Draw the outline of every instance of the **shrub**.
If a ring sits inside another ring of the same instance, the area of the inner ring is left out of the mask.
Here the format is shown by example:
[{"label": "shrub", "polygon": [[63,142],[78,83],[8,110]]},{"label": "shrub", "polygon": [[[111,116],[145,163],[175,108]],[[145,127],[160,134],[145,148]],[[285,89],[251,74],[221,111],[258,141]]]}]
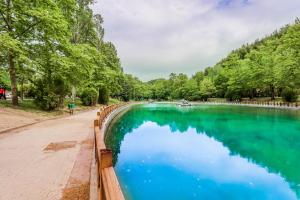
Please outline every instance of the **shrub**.
[{"label": "shrub", "polygon": [[25,91],[25,92],[24,96],[28,98],[34,98],[36,94],[36,92],[34,86],[31,84],[30,84],[26,86]]},{"label": "shrub", "polygon": [[85,89],[84,89],[81,95],[81,100],[83,105],[87,106],[91,106],[96,105],[98,95],[97,91],[93,88],[87,88]]},{"label": "shrub", "polygon": [[282,91],[281,95],[284,101],[289,102],[296,102],[298,98],[298,96],[296,90],[290,88],[286,88]]},{"label": "shrub", "polygon": [[239,92],[228,90],[227,90],[225,94],[225,98],[229,101],[241,101],[242,98],[240,94],[239,93]]},{"label": "shrub", "polygon": [[242,98],[241,94],[237,91],[233,91],[228,89],[225,94],[225,98],[229,101],[241,101],[242,99]]},{"label": "shrub", "polygon": [[33,84],[23,84],[23,88],[20,84],[18,87],[18,96],[22,97],[20,96],[22,96],[22,91],[23,93],[23,97],[28,98],[35,98],[36,92],[36,86],[35,88]]},{"label": "shrub", "polygon": [[99,90],[99,92],[98,103],[101,104],[107,105],[109,101],[109,92],[107,88],[103,86],[104,87],[100,87]]},{"label": "shrub", "polygon": [[41,109],[49,111],[54,110],[58,108],[63,106],[64,99],[70,88],[66,81],[61,77],[57,76],[56,77],[52,77],[51,79],[42,78],[37,80],[35,86],[35,102]]}]

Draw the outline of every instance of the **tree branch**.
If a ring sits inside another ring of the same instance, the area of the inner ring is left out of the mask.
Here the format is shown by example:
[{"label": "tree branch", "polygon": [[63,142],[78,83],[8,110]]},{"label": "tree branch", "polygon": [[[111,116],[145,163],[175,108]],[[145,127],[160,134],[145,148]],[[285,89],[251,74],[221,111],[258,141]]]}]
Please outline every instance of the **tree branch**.
[{"label": "tree branch", "polygon": [[11,28],[7,20],[2,12],[0,10],[0,13],[3,19],[4,20],[8,30],[9,29]]},{"label": "tree branch", "polygon": [[37,21],[37,22],[31,25],[21,33],[18,37],[19,38],[27,32],[31,30],[33,28],[40,23],[41,23],[41,21]]}]

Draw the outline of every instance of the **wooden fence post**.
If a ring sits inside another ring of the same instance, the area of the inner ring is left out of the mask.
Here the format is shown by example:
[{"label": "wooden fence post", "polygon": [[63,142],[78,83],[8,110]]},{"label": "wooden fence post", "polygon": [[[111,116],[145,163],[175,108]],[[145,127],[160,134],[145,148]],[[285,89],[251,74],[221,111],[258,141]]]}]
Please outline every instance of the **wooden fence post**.
[{"label": "wooden fence post", "polygon": [[101,170],[105,168],[111,167],[113,166],[112,159],[112,150],[108,149],[101,149],[100,152],[100,168]]},{"label": "wooden fence post", "polygon": [[101,174],[102,174],[102,170],[105,168],[111,167],[113,166],[112,159],[112,151],[109,149],[101,149],[99,153],[100,157],[100,161],[98,166],[100,183],[99,192],[100,190],[99,199],[101,200],[105,200],[105,193],[103,185],[103,182]]},{"label": "wooden fence post", "polygon": [[94,127],[98,126],[99,128],[99,120],[97,119],[95,120],[94,121]]}]

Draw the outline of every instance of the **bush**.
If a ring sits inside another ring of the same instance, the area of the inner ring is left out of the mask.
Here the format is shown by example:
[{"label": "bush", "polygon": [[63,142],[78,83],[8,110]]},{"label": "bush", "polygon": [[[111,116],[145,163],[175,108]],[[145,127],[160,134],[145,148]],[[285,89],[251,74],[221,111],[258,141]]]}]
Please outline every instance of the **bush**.
[{"label": "bush", "polygon": [[35,102],[41,109],[49,111],[54,110],[58,108],[63,106],[64,99],[67,94],[68,93],[70,88],[67,83],[62,77],[57,76],[50,79],[43,78],[36,81],[35,88]]},{"label": "bush", "polygon": [[298,98],[298,96],[296,90],[294,90],[290,88],[286,88],[282,91],[281,95],[284,101],[289,102],[296,102]]},{"label": "bush", "polygon": [[[23,97],[26,98],[35,98],[36,94],[36,87],[35,89],[34,85],[30,84],[23,84],[23,88],[22,87],[20,84],[18,87],[18,96],[22,97],[20,96],[22,96],[22,91],[23,93]],[[23,91],[21,90],[23,89]]]},{"label": "bush", "polygon": [[107,105],[109,101],[109,92],[107,88],[105,87],[101,87],[100,86],[99,91],[98,103],[101,104]]},{"label": "bush", "polygon": [[93,88],[87,88],[85,89],[84,89],[81,95],[81,100],[83,105],[87,106],[91,106],[96,105],[98,95],[97,91]]},{"label": "bush", "polygon": [[241,101],[242,98],[240,94],[239,93],[235,91],[227,90],[225,94],[225,98],[229,101]]}]

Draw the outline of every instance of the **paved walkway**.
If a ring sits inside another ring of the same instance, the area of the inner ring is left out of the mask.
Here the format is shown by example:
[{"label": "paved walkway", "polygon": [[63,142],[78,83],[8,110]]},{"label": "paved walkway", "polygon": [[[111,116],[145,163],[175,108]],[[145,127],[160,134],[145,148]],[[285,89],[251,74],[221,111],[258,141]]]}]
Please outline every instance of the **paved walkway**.
[{"label": "paved walkway", "polygon": [[0,134],[0,200],[59,200],[62,196],[62,191],[67,183],[75,162],[78,153],[83,142],[93,130],[93,121],[96,117],[96,110],[86,112],[70,117],[53,120],[45,121],[12,133]]}]

